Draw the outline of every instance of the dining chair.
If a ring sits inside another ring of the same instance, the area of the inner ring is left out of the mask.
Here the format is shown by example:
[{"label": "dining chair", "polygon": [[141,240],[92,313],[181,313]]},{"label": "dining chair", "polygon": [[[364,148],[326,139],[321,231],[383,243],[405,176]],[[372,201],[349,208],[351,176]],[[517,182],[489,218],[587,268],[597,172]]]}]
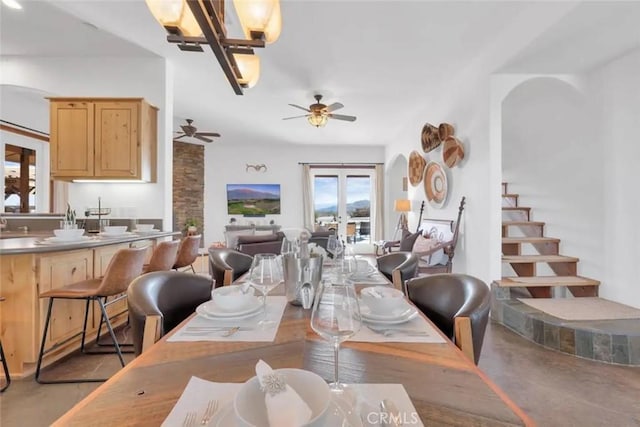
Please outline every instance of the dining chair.
[{"label": "dining chair", "polygon": [[480,279],[464,274],[438,274],[414,278],[407,281],[406,286],[408,298],[447,336],[461,349],[463,353],[477,365],[479,360],[488,319],[490,307],[490,294],[489,287]]},{"label": "dining chair", "polygon": [[186,267],[190,267],[193,273],[196,273],[193,264],[199,256],[199,250],[201,235],[194,235],[192,236],[187,236],[182,239],[180,243],[176,259],[173,269],[176,270]]},{"label": "dining chair", "polygon": [[[0,388],[0,393],[4,392],[9,386],[11,382],[10,372],[9,371],[8,366],[4,352],[2,344],[2,342],[0,339],[0,360],[1,358],[5,379],[5,385]],[[0,297],[0,302],[5,301],[5,297]]]},{"label": "dining chair", "polygon": [[103,277],[85,280],[73,283],[60,288],[52,289],[40,294],[40,298],[49,298],[49,300],[40,349],[37,361],[35,378],[38,383],[44,384],[90,382],[99,382],[106,381],[106,379],[90,378],[75,379],[45,380],[40,377],[42,364],[44,355],[57,348],[57,344],[45,350],[51,319],[53,304],[56,299],[86,300],[84,321],[81,336],[81,352],[85,352],[85,343],[88,315],[92,300],[97,303],[101,311],[102,319],[108,330],[121,365],[125,365],[120,346],[117,340],[107,313],[106,307],[126,297],[124,294],[105,303],[107,297],[117,296],[126,292],[128,287],[132,280],[141,274],[146,252],[146,247],[121,249],[116,252],[109,263]]},{"label": "dining chair", "polygon": [[147,273],[157,271],[166,271],[172,269],[176,262],[180,242],[178,239],[173,241],[165,241],[158,244],[154,250],[149,263],[143,265],[143,273]]},{"label": "dining chair", "polygon": [[252,256],[232,249],[222,248],[209,248],[209,269],[211,277],[215,280],[215,287],[218,287],[231,284],[250,269],[253,258]]},{"label": "dining chair", "polygon": [[139,277],[132,282],[127,292],[134,351],[137,356],[146,350],[163,336],[192,314],[199,305],[211,299],[212,280],[204,276],[172,271],[162,271],[146,274]]},{"label": "dining chair", "polygon": [[395,252],[379,256],[376,260],[378,269],[387,279],[391,281],[396,288],[400,290],[406,295],[406,289],[405,285],[407,280],[415,277],[417,272],[419,260],[417,256],[411,252]]}]

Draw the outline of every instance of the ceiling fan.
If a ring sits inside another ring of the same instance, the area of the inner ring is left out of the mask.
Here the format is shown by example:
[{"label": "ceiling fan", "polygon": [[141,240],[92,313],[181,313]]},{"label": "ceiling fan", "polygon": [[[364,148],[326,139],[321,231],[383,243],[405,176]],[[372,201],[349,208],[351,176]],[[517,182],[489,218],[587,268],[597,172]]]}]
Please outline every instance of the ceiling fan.
[{"label": "ceiling fan", "polygon": [[287,104],[293,107],[306,111],[308,114],[297,116],[283,118],[283,120],[287,120],[306,117],[310,124],[316,127],[320,127],[325,126],[329,118],[334,119],[348,121],[352,122],[356,120],[355,116],[337,114],[333,114],[334,111],[344,107],[344,105],[337,102],[329,105],[321,104],[322,95],[317,94],[313,96],[316,100],[316,103],[311,105],[307,108],[294,104]]},{"label": "ceiling fan", "polygon": [[213,142],[213,139],[207,137],[218,137],[222,136],[218,133],[210,132],[198,132],[196,127],[192,125],[193,121],[192,119],[186,119],[187,125],[181,125],[183,132],[177,132],[178,134],[182,134],[172,139],[175,141],[184,137],[191,137],[207,142]]}]

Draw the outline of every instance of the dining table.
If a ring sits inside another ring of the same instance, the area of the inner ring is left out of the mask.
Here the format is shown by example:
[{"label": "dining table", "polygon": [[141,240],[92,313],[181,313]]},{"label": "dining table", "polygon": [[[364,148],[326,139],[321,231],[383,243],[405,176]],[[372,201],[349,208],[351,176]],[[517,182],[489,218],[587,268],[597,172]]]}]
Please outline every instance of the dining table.
[{"label": "dining table", "polygon": [[[56,421],[53,426],[160,426],[170,413],[192,377],[219,383],[244,383],[255,375],[255,366],[260,359],[265,360],[273,368],[297,368],[312,371],[328,381],[334,380],[334,348],[317,335],[310,326],[311,310],[287,303],[273,342],[257,342],[235,341],[230,336],[228,341],[199,341],[171,342],[171,336],[194,317],[195,313],[115,374]],[[517,405],[447,338],[438,331],[443,338],[436,343],[406,342],[363,342],[347,341],[342,343],[339,355],[340,382],[353,384],[402,384],[424,426],[531,426],[536,425]],[[269,295],[284,295],[284,285],[279,285]],[[435,325],[420,313],[436,331]]]}]

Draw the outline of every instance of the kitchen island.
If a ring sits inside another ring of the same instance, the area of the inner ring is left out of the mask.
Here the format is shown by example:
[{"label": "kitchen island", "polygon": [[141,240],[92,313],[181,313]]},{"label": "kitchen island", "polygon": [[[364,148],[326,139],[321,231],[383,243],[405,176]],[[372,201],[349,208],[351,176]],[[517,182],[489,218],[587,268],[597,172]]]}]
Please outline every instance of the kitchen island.
[{"label": "kitchen island", "polygon": [[[181,232],[151,232],[147,233],[130,233],[116,237],[93,236],[80,241],[60,243],[40,237],[13,238],[0,240],[0,295],[7,299],[0,304],[0,334],[12,378],[20,378],[34,373],[46,313],[47,301],[39,298],[40,293],[86,279],[102,277],[112,257],[119,249],[131,247],[148,247],[148,257],[158,241],[170,239]],[[80,345],[80,333],[83,326],[85,301],[59,300],[54,304],[49,331],[46,342],[47,348],[57,345],[56,350],[46,355],[44,361],[45,366],[78,349]],[[109,306],[107,310],[115,325],[126,322],[126,298]],[[94,339],[100,318],[100,308],[96,305],[90,308],[87,329],[87,339]]]}]

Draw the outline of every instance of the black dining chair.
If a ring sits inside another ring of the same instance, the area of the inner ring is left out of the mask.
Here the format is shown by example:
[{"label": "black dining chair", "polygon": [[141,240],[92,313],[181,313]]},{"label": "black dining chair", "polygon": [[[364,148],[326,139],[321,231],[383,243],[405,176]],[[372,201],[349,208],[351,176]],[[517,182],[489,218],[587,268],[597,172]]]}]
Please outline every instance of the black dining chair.
[{"label": "black dining chair", "polygon": [[391,281],[396,288],[402,291],[406,296],[406,291],[405,284],[407,280],[415,277],[417,272],[419,261],[418,257],[414,254],[410,252],[395,252],[379,256],[376,260],[378,269],[387,279]]},{"label": "black dining chair", "polygon": [[253,260],[252,256],[232,249],[220,248],[209,248],[209,268],[210,274],[215,281],[215,287],[218,287],[231,284],[250,269]]},{"label": "black dining chair", "polygon": [[479,360],[488,319],[490,307],[490,289],[483,281],[472,276],[461,274],[437,274],[410,279],[406,284],[408,298],[448,337],[472,360],[477,364]]},{"label": "black dining chair", "polygon": [[163,336],[192,314],[199,305],[211,299],[212,282],[210,278],[204,276],[172,271],[159,271],[143,275],[134,280],[129,287],[127,293],[134,351],[136,357],[147,349]]}]

